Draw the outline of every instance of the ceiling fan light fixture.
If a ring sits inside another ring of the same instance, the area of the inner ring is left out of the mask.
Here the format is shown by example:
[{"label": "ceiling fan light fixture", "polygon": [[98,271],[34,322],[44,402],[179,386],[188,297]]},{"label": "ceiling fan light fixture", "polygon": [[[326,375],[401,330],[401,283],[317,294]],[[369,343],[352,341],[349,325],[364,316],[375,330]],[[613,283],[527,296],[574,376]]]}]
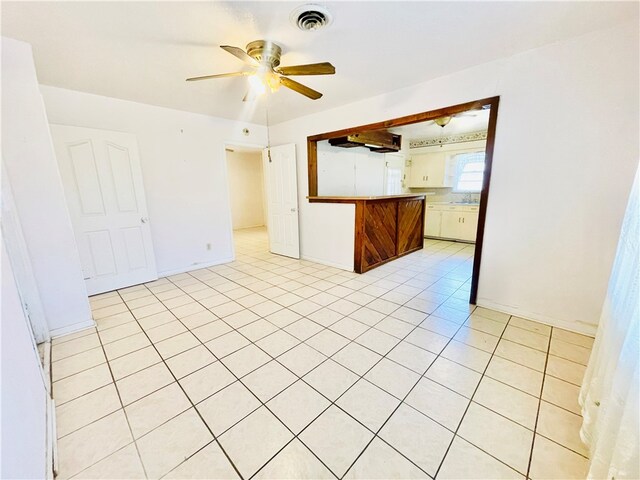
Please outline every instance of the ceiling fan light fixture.
[{"label": "ceiling fan light fixture", "polygon": [[331,24],[334,19],[328,9],[322,6],[314,4],[306,4],[298,7],[291,12],[290,16],[290,20],[293,25],[303,31],[309,32],[316,31]]},{"label": "ceiling fan light fixture", "polygon": [[279,90],[281,85],[280,78],[272,69],[266,66],[261,66],[254,74],[250,75],[248,79],[250,87],[253,93],[259,96],[262,95],[268,91],[274,93]]},{"label": "ceiling fan light fixture", "polygon": [[434,122],[437,125],[444,128],[450,122],[452,118],[451,116],[444,116],[435,119]]},{"label": "ceiling fan light fixture", "polygon": [[262,95],[266,93],[267,87],[265,83],[259,74],[255,74],[248,77],[249,86],[253,93],[257,95]]},{"label": "ceiling fan light fixture", "polygon": [[269,72],[269,73],[265,78],[265,83],[268,87],[272,93],[273,93],[277,92],[280,88],[281,84],[280,79],[275,73],[271,72]]}]

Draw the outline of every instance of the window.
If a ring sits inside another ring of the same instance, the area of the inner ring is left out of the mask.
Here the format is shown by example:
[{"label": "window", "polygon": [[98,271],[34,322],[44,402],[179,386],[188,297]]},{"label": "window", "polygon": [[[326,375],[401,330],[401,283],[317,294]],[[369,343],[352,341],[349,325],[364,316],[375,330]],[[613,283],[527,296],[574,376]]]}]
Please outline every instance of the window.
[{"label": "window", "polygon": [[456,168],[453,192],[480,192],[482,188],[484,166],[485,152],[478,152],[459,154],[455,156],[456,162]]}]

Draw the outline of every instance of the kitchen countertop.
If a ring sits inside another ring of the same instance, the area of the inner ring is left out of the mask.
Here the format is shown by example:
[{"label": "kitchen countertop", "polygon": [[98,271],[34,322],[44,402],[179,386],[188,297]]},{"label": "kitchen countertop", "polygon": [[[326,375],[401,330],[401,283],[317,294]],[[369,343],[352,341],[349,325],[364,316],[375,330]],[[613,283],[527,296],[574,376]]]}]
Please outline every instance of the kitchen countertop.
[{"label": "kitchen countertop", "polygon": [[308,196],[307,198],[310,203],[354,203],[360,201],[394,200],[399,199],[408,199],[412,198],[421,199],[425,199],[425,194],[404,194],[398,195],[376,196]]},{"label": "kitchen countertop", "polygon": [[479,202],[427,202],[427,206],[432,205],[443,205],[462,206],[479,206]]}]

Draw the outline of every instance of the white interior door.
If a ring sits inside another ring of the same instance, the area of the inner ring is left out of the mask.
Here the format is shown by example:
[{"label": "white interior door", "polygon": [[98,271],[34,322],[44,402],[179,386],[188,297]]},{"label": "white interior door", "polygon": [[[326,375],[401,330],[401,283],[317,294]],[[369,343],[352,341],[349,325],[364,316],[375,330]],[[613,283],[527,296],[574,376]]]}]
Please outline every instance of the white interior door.
[{"label": "white interior door", "polygon": [[268,226],[270,249],[272,253],[283,255],[299,259],[298,199],[297,190],[297,178],[295,144],[288,144],[263,150],[263,157],[268,216]]},{"label": "white interior door", "polygon": [[59,125],[50,125],[57,158],[75,233],[87,288],[90,295],[154,280],[157,276],[136,137],[125,133]]}]

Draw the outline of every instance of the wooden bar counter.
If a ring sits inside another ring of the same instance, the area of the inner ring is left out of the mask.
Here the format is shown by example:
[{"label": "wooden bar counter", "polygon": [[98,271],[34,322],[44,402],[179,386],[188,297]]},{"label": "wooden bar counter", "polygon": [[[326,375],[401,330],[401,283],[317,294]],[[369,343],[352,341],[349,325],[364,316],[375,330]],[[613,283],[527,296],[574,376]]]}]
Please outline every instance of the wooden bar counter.
[{"label": "wooden bar counter", "polygon": [[425,194],[407,194],[405,195],[362,197],[316,196],[307,197],[310,203],[342,203],[355,204],[355,232],[354,269],[356,273],[363,273],[406,254],[423,248],[424,236]]}]

